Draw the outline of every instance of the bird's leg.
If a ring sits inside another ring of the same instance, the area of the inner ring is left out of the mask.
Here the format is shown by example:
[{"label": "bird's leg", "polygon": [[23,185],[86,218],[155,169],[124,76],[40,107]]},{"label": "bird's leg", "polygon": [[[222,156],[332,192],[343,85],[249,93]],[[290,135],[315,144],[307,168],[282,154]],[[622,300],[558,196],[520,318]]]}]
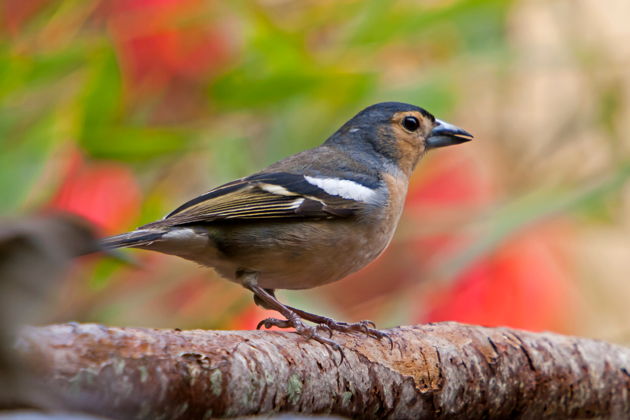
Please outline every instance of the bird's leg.
[{"label": "bird's leg", "polygon": [[284,316],[287,320],[282,320],[274,318],[268,318],[263,320],[258,324],[257,329],[263,326],[267,328],[274,326],[281,328],[295,328],[296,332],[306,338],[314,340],[327,345],[340,352],[343,360],[345,356],[341,346],[336,342],[318,335],[316,327],[309,326],[304,323],[296,312],[286,306],[277,300],[272,289],[265,289],[251,282],[244,282],[243,285],[254,293],[254,299],[257,304],[265,308],[277,311]]},{"label": "bird's leg", "polygon": [[[329,332],[329,336],[332,336],[332,330],[349,333],[356,332],[361,332],[379,339],[386,338],[389,340],[391,346],[393,347],[393,342],[391,338],[388,334],[376,329],[373,321],[365,320],[355,323],[350,323],[335,321],[334,319],[310,313],[287,305],[282,305],[286,308],[302,319],[318,324],[317,328],[325,330]],[[286,321],[271,318],[267,318],[259,323],[258,328],[263,325],[267,328],[273,325],[282,328],[288,328],[292,326]],[[275,310],[275,308],[269,308],[255,293],[254,300],[257,305],[270,309]],[[274,298],[275,294],[273,289],[262,289]]]}]

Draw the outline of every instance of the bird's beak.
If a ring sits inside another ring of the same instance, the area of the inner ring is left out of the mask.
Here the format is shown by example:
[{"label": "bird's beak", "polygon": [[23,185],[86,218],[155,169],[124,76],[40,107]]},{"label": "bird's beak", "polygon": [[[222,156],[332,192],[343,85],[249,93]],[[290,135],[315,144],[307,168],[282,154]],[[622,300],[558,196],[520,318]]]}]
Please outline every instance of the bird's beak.
[{"label": "bird's beak", "polygon": [[437,125],[434,127],[426,141],[426,148],[429,149],[459,144],[472,140],[473,135],[458,127],[443,121],[436,119]]}]

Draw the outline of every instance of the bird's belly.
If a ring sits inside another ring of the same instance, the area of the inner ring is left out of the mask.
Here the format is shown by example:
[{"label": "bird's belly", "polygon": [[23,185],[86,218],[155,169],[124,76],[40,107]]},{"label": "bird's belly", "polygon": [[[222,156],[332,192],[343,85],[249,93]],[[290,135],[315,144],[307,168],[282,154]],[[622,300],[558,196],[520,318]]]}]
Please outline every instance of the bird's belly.
[{"label": "bird's belly", "polygon": [[[310,256],[291,258],[290,267],[285,264],[272,262],[258,266],[258,284],[264,288],[279,289],[305,289],[319,286],[342,279],[351,273],[358,271],[378,256],[379,252],[370,252],[339,247],[338,251],[333,255],[324,255],[316,257]],[[345,254],[344,258],[339,254]]]},{"label": "bird's belly", "polygon": [[336,281],[360,269],[376,258],[388,244],[393,232],[393,227],[385,231],[382,227],[369,224],[359,225],[340,220],[335,222],[327,221],[302,222],[294,225],[283,223],[275,226],[267,224],[235,227],[232,231],[221,229],[222,237],[217,239],[217,244],[224,254],[223,258],[210,264],[223,276],[233,281],[239,281],[238,271],[257,272],[257,282],[261,287],[273,289],[301,289],[310,288]]}]

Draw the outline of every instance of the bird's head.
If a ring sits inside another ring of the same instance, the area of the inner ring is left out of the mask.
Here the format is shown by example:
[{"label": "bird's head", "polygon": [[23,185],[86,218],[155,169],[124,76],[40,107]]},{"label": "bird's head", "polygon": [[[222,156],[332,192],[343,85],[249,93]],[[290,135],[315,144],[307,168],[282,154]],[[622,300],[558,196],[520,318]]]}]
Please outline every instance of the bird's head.
[{"label": "bird's head", "polygon": [[413,169],[422,155],[428,150],[435,148],[458,144],[470,141],[473,137],[470,133],[453,125],[437,119],[430,113],[424,109],[414,105],[396,102],[383,102],[371,106],[363,110],[346,123],[339,131],[332,136],[329,142],[333,143],[343,143],[346,148],[350,147],[360,153],[375,153],[380,156],[395,162],[403,171],[410,173]]}]

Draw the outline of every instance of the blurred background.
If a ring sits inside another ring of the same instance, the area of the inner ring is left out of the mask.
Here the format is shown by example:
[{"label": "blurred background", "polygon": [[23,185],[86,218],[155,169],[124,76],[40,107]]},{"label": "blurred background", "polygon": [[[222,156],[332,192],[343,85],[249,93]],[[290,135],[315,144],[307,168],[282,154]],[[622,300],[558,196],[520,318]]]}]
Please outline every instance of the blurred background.
[{"label": "blurred background", "polygon": [[[13,216],[57,209],[78,213],[98,225],[101,235],[115,234],[159,218],[184,201],[236,177],[245,176],[285,156],[319,144],[355,113],[376,101],[410,101],[475,134],[474,142],[433,152],[419,165],[411,184],[403,220],[389,249],[366,269],[342,281],[310,291],[279,292],[280,298],[292,305],[348,321],[372,319],[381,327],[446,320],[576,334],[630,344],[630,117],[630,3],[624,0],[560,0],[304,1],[270,0],[225,2],[202,0],[3,0],[0,7],[0,215]],[[186,261],[154,253],[130,251],[140,268],[96,256],[82,258],[59,288],[49,319],[99,322],[112,325],[193,328],[252,328],[268,313],[254,306],[250,292]]]}]

